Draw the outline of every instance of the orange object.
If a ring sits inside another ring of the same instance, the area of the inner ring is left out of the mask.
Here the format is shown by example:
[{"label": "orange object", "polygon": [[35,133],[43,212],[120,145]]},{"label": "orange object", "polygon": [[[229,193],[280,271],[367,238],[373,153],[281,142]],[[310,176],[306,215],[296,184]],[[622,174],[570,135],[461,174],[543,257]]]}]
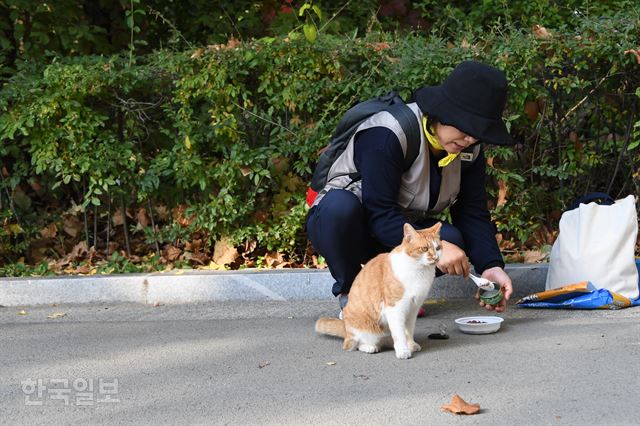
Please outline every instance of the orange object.
[{"label": "orange object", "polygon": [[454,394],[450,404],[444,405],[441,408],[442,411],[448,411],[455,414],[470,414],[468,415],[477,414],[480,410],[480,404],[470,404],[465,401],[458,395]]}]

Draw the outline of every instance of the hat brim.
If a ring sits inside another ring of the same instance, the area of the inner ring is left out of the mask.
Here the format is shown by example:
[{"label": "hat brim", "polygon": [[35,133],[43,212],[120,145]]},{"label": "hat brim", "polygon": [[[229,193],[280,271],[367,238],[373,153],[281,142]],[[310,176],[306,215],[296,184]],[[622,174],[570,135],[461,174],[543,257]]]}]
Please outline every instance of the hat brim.
[{"label": "hat brim", "polygon": [[441,86],[427,86],[416,91],[414,97],[421,110],[429,116],[437,117],[439,121],[443,124],[452,126],[469,135],[477,139],[481,142],[498,145],[512,145],[514,142],[504,122],[500,119],[489,118],[478,115],[470,111],[446,98]]}]

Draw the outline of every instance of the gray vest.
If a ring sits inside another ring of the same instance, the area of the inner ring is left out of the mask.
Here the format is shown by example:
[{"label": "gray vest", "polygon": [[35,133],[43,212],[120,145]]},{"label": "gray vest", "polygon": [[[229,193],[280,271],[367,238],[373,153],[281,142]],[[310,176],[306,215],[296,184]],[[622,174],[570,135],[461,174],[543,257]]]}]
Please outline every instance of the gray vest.
[{"label": "gray vest", "polygon": [[[430,152],[424,131],[421,131],[421,137],[418,156],[410,168],[403,173],[400,186],[397,202],[403,210],[403,215],[412,222],[425,217],[432,217],[454,203],[460,190],[461,166],[461,160],[474,161],[478,156],[480,149],[479,143],[474,147],[472,156],[464,152],[442,170],[442,177],[438,200],[432,209],[428,208],[430,200]],[[355,194],[362,201],[361,180],[353,181],[351,174],[358,173],[354,163],[354,143],[355,137],[359,132],[374,127],[384,127],[393,131],[400,143],[404,154],[406,155],[407,145],[406,137],[400,125],[389,112],[383,111],[375,114],[361,124],[350,140],[345,150],[336,160],[330,168],[327,178],[327,184],[319,193],[313,204],[317,205],[326,193],[332,189],[345,189]],[[415,115],[422,130],[422,113],[416,103],[407,104]]]}]

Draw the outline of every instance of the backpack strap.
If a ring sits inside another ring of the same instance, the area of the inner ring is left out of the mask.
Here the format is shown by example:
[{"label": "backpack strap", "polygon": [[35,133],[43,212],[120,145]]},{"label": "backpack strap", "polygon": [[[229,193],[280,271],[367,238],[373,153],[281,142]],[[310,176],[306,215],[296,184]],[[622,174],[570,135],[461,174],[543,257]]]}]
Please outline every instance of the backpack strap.
[{"label": "backpack strap", "polygon": [[409,169],[417,157],[419,152],[421,138],[420,127],[417,118],[411,109],[405,103],[399,103],[391,106],[387,111],[397,120],[405,134],[406,140],[406,151],[404,161],[404,169],[405,171]]}]

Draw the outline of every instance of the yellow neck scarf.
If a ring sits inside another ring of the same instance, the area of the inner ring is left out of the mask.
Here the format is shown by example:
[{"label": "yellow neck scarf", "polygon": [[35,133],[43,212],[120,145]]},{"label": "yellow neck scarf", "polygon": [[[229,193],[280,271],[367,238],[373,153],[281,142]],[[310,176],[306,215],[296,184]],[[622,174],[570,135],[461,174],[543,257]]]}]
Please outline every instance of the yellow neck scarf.
[{"label": "yellow neck scarf", "polygon": [[[423,115],[422,123],[424,132],[429,143],[435,150],[440,151],[444,151],[444,149],[436,137],[434,129],[427,126],[427,117]],[[459,154],[450,153],[438,161],[438,167],[445,167],[457,158]]]}]

